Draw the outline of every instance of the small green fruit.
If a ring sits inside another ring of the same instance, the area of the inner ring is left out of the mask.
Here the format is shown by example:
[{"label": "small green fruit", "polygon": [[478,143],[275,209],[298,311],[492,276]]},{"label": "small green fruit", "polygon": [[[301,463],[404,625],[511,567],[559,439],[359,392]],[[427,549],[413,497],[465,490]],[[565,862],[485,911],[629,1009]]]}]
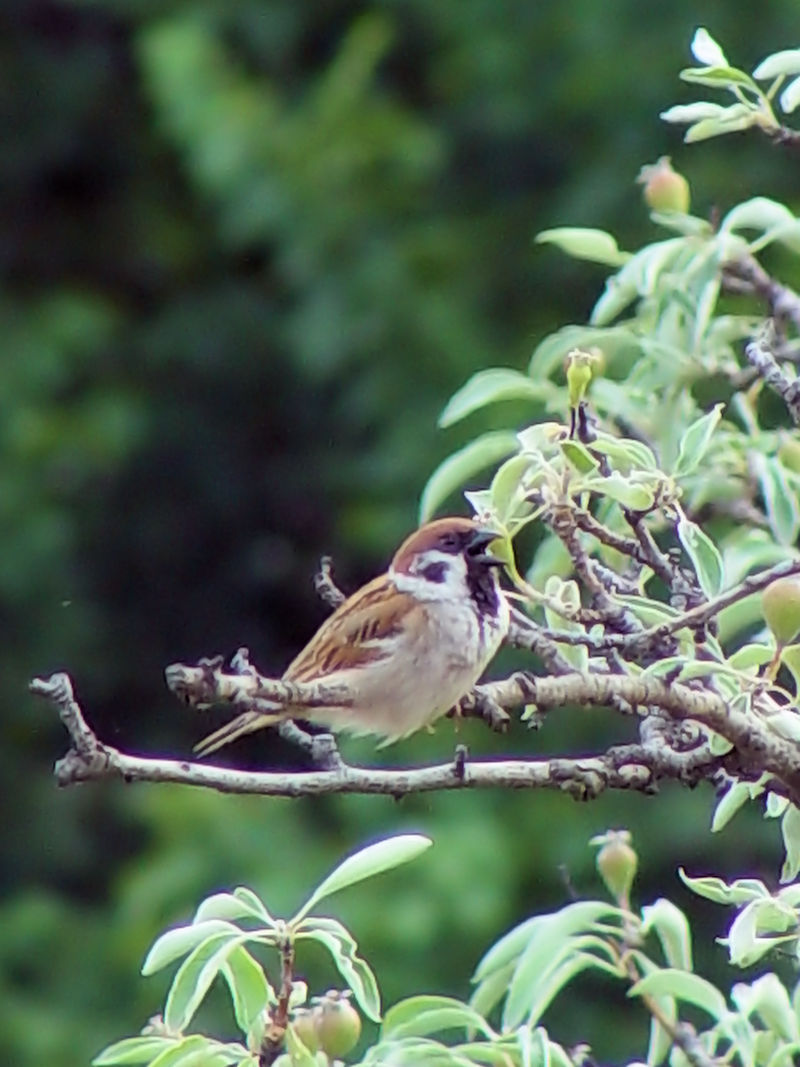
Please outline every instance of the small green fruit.
[{"label": "small green fruit", "polygon": [[690,201],[690,189],[686,178],[672,168],[670,157],[664,155],[654,164],[642,166],[637,181],[644,186],[643,196],[648,206],[656,212],[677,212],[685,214],[689,211]]},{"label": "small green fruit", "polygon": [[306,1008],[299,1008],[294,1011],[290,1024],[297,1036],[309,1052],[314,1053],[320,1048],[320,1041],[317,1029],[319,1018],[318,1011]]},{"label": "small green fruit", "polygon": [[800,632],[800,576],[790,576],[773,581],[762,593],[762,610],[764,618],[778,645],[784,646],[792,643]]},{"label": "small green fruit", "polygon": [[778,449],[778,457],[782,465],[788,470],[795,472],[800,472],[800,441],[790,437],[785,437],[782,441]]},{"label": "small green fruit", "polygon": [[617,831],[609,831],[600,837],[593,839],[592,843],[602,845],[596,859],[596,866],[609,892],[617,903],[623,907],[628,907],[630,890],[638,868],[638,856],[631,846],[631,833],[625,829]]},{"label": "small green fruit", "polygon": [[319,1040],[319,1046],[330,1058],[337,1058],[345,1055],[351,1051],[358,1041],[361,1033],[361,1018],[348,999],[348,995],[337,990],[330,990],[319,1002],[315,1010],[316,1020],[316,1030]]}]

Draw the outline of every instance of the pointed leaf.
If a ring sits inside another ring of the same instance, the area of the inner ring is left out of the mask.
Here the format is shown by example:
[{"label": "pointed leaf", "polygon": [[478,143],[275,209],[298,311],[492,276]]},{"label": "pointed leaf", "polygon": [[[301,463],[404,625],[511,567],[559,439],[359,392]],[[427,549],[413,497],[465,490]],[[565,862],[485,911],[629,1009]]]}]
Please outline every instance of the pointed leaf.
[{"label": "pointed leaf", "polygon": [[675,477],[679,478],[694,472],[700,464],[708,448],[712,436],[720,420],[722,409],[724,405],[720,403],[689,426],[681,438],[678,454],[674,470]]},{"label": "pointed leaf", "polygon": [[730,884],[715,876],[698,877],[694,878],[687,875],[683,869],[679,867],[678,872],[681,879],[692,891],[705,898],[718,903],[740,905],[750,901],[764,899],[769,897],[768,891],[763,882],[753,879],[739,879]]},{"label": "pointed leaf", "polygon": [[721,555],[709,537],[692,521],[682,516],[677,525],[677,534],[694,567],[701,588],[705,596],[710,599],[721,591],[724,580],[724,569]]},{"label": "pointed leaf", "polygon": [[193,951],[182,964],[175,976],[166,1001],[164,1015],[165,1026],[172,1032],[182,1032],[190,1022],[230,954],[238,944],[248,936],[237,931],[237,937],[227,933],[216,934],[208,938]]},{"label": "pointed leaf", "polygon": [[92,1067],[106,1067],[106,1065],[149,1064],[158,1054],[175,1045],[178,1039],[171,1037],[149,1035],[123,1039],[107,1047],[92,1060]]},{"label": "pointed leaf", "polygon": [[770,527],[777,541],[781,544],[787,546],[793,545],[800,530],[800,508],[797,501],[797,495],[788,482],[785,469],[777,456],[766,456],[756,453],[752,458],[754,472],[758,479]]},{"label": "pointed leaf", "polygon": [[381,1040],[390,1038],[399,1039],[409,1036],[427,1036],[447,1030],[460,1029],[479,1032],[488,1037],[492,1035],[492,1030],[480,1014],[462,1002],[446,996],[422,995],[409,998],[392,1007],[387,1013],[382,1026]]},{"label": "pointed leaf", "polygon": [[780,95],[780,106],[784,113],[788,114],[794,111],[800,104],[800,78],[794,78]]},{"label": "pointed leaf", "polygon": [[233,1003],[236,1020],[241,1031],[247,1035],[258,1017],[270,1001],[271,990],[263,969],[243,945],[237,945],[229,955],[221,971],[228,985]]},{"label": "pointed leaf", "polygon": [[727,66],[727,59],[722,49],[716,41],[704,27],[699,27],[694,35],[690,46],[692,54],[697,61],[709,66]]},{"label": "pointed leaf", "polygon": [[719,1022],[727,1015],[727,1006],[722,994],[711,982],[692,973],[672,968],[667,968],[654,971],[639,981],[629,990],[627,995],[632,997],[645,995],[674,997],[678,1001],[690,1003],[708,1013]]},{"label": "pointed leaf", "polygon": [[431,839],[423,835],[415,834],[406,834],[389,838],[370,845],[344,860],[317,888],[306,903],[291,920],[291,924],[297,927],[303,918],[323,899],[330,896],[344,888],[410,861],[429,848],[432,843]]},{"label": "pointed leaf", "polygon": [[672,123],[695,123],[705,119],[714,119],[719,118],[721,114],[727,110],[723,105],[704,101],[686,105],[676,105],[659,114],[662,120]]},{"label": "pointed leaf", "polygon": [[642,933],[655,932],[660,940],[666,961],[670,966],[688,971],[692,970],[691,932],[685,915],[677,906],[667,899],[660,898],[653,905],[644,907],[642,911],[643,922]]},{"label": "pointed leaf", "polygon": [[258,919],[271,925],[272,921],[271,917],[254,893],[250,900],[237,891],[232,894],[223,892],[215,894],[209,897],[200,904],[193,919],[194,924],[216,919],[229,920],[244,918]]},{"label": "pointed leaf", "polygon": [[423,491],[420,503],[420,521],[428,520],[438,507],[454,492],[481,471],[509,455],[517,451],[517,436],[509,431],[492,431],[480,436],[444,460],[431,475]]},{"label": "pointed leaf", "polygon": [[781,829],[786,856],[782,870],[780,880],[783,884],[793,881],[800,872],[800,812],[794,804],[790,804],[785,811],[781,823]]},{"label": "pointed leaf", "polygon": [[631,255],[620,250],[614,237],[606,232],[598,229],[575,227],[561,227],[542,231],[536,237],[536,242],[554,244],[570,256],[618,268],[629,259]]},{"label": "pointed leaf", "polygon": [[610,476],[593,478],[585,483],[585,488],[614,500],[626,508],[636,511],[648,511],[653,508],[655,500],[654,493],[648,486],[636,483],[622,475],[619,471],[613,471]]},{"label": "pointed leaf", "polygon": [[716,806],[711,825],[712,832],[718,832],[723,829],[744,804],[753,798],[747,782],[734,781],[722,796]]},{"label": "pointed leaf", "polygon": [[759,80],[769,80],[781,76],[800,74],[800,49],[780,50],[768,56],[759,64],[753,72],[753,77]]},{"label": "pointed leaf", "polygon": [[551,382],[544,380],[535,381],[527,375],[508,368],[493,368],[478,372],[471,378],[455,393],[446,406],[439,419],[439,425],[447,428],[477,410],[490,404],[508,400],[542,401],[550,398],[558,391]]},{"label": "pointed leaf", "polygon": [[213,935],[220,934],[235,936],[240,933],[239,928],[229,922],[219,919],[205,921],[169,930],[159,937],[150,950],[142,966],[141,973],[145,976],[150,976],[170,963],[186,954]]},{"label": "pointed leaf", "polygon": [[298,936],[317,941],[324,946],[329,952],[336,967],[352,991],[355,998],[364,1012],[372,1021],[379,1022],[381,1018],[380,995],[375,977],[367,962],[355,954],[353,941],[344,941],[331,932],[319,929],[305,931]]}]

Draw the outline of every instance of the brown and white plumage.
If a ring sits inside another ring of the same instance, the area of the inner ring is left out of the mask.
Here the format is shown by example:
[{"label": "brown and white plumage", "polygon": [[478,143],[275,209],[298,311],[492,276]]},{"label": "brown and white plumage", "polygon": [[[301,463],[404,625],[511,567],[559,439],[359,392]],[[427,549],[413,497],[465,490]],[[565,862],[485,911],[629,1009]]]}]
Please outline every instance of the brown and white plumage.
[{"label": "brown and white plumage", "polygon": [[195,751],[205,755],[245,734],[287,718],[301,718],[333,730],[376,735],[389,742],[403,737],[434,721],[456,704],[473,686],[508,631],[509,609],[497,582],[498,561],[485,552],[496,535],[468,519],[451,517],[430,522],[410,535],[396,553],[387,572],[362,587],[337,608],[288,667],[282,678],[288,682],[323,682],[344,687],[351,701],[346,707],[291,707],[272,713],[248,710],[200,742]]}]

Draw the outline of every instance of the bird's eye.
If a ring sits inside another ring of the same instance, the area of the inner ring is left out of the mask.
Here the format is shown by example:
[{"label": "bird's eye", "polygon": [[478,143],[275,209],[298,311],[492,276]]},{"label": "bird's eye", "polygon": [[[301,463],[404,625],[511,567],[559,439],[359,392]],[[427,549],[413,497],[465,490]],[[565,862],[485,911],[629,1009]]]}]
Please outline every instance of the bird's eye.
[{"label": "bird's eye", "polygon": [[440,540],[440,545],[443,550],[456,552],[459,547],[459,541],[455,534],[449,533],[443,535]]}]

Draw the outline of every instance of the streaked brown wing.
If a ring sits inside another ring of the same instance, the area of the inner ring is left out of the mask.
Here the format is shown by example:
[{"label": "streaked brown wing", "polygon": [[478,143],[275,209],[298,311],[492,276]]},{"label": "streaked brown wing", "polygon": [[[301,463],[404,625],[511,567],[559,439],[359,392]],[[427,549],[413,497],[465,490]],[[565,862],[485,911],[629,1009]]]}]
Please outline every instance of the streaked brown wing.
[{"label": "streaked brown wing", "polygon": [[385,573],[363,587],[341,605],[322,625],[311,640],[292,662],[284,673],[284,678],[289,681],[309,681],[384,658],[390,652],[379,644],[381,639],[396,636],[401,632],[406,617],[411,612],[421,610],[419,603],[407,594],[398,592]]}]

